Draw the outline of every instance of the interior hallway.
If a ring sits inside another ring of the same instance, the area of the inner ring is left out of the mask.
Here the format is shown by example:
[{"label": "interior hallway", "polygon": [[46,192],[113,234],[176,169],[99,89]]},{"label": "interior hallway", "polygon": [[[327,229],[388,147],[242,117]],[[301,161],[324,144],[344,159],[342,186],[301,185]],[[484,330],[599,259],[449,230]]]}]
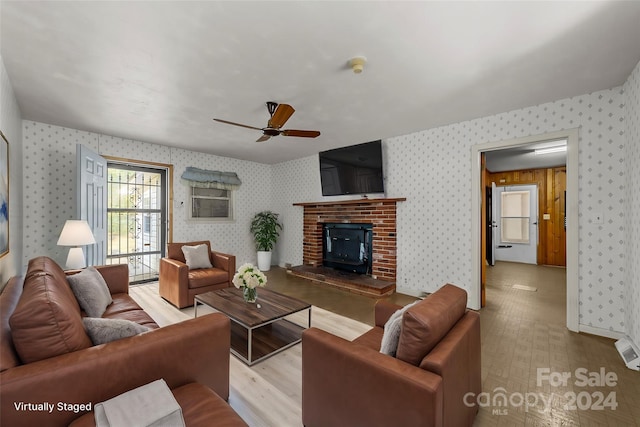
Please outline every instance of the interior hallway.
[{"label": "interior hallway", "polygon": [[[544,413],[544,405],[541,401],[537,408],[507,407],[501,415],[497,406],[482,408],[476,420],[476,426],[548,426],[636,426],[640,420],[640,413],[636,397],[640,391],[640,374],[626,368],[614,346],[614,340],[581,333],[570,332],[566,327],[566,272],[564,268],[505,262],[497,262],[495,266],[487,268],[486,306],[481,310],[483,391],[495,395],[494,390],[503,387],[507,396],[517,393],[533,393],[550,402],[550,412]],[[564,406],[571,403],[572,393],[588,392],[581,399],[596,401],[594,393],[600,391],[606,396],[613,392],[617,403],[616,410],[565,410]],[[617,387],[577,387],[575,373],[577,368],[584,368],[589,372],[599,372],[601,367],[618,375]],[[547,368],[551,372],[568,372],[572,375],[564,387],[550,387],[548,380],[537,386],[539,368]]]}]

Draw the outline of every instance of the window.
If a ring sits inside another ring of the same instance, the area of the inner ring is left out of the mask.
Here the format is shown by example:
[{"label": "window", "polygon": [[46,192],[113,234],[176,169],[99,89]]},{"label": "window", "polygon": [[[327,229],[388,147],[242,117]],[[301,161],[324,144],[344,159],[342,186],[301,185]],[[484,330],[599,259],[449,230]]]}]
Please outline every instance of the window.
[{"label": "window", "polygon": [[505,191],[501,193],[501,241],[504,243],[524,243],[528,244],[530,240],[529,234],[530,206],[530,191]]},{"label": "window", "polygon": [[208,220],[212,221],[221,220],[233,220],[233,190],[212,188],[191,187],[191,203],[190,218],[197,220]]}]

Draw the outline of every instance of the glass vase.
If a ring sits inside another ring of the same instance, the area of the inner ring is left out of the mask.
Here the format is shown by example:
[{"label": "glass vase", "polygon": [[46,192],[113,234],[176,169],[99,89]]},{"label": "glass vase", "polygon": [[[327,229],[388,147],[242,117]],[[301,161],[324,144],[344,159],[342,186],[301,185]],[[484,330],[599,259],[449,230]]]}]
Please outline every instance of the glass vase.
[{"label": "glass vase", "polygon": [[257,288],[255,288],[243,287],[243,297],[245,302],[251,303],[255,303],[257,299]]}]

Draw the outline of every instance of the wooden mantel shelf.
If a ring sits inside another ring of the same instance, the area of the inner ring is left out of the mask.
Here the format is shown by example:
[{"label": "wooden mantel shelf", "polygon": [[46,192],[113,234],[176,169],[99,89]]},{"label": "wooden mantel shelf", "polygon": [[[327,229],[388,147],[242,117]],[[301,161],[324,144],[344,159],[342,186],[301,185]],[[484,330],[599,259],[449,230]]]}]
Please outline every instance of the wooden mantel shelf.
[{"label": "wooden mantel shelf", "polygon": [[313,206],[336,205],[366,204],[389,203],[394,203],[399,202],[406,201],[406,198],[387,198],[369,199],[361,198],[363,199],[343,200],[328,201],[316,202],[305,202],[293,203],[294,206]]}]

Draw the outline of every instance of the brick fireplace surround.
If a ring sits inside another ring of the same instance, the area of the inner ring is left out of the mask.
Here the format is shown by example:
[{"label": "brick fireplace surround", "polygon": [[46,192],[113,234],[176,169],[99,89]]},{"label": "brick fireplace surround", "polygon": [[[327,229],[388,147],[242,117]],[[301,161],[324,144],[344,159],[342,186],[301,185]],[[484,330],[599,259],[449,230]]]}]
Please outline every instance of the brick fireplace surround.
[{"label": "brick fireplace surround", "polygon": [[382,280],[395,282],[397,266],[396,261],[396,203],[407,200],[404,198],[386,198],[382,199],[364,199],[324,202],[294,203],[294,206],[304,206],[303,223],[303,264],[314,267],[322,267],[323,245],[322,240],[323,236],[322,227],[324,223],[371,223],[373,227],[372,277]]}]

